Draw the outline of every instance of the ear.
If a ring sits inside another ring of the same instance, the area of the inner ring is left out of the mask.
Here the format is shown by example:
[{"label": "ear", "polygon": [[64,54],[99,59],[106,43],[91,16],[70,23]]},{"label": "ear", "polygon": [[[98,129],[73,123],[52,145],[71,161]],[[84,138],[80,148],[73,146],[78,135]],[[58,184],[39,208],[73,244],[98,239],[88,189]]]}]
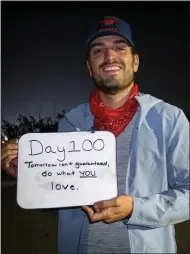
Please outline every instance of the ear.
[{"label": "ear", "polygon": [[138,70],[139,66],[139,57],[136,53],[134,56],[134,61],[133,66],[135,74]]},{"label": "ear", "polygon": [[92,78],[92,74],[90,65],[88,59],[86,62],[89,73]]}]

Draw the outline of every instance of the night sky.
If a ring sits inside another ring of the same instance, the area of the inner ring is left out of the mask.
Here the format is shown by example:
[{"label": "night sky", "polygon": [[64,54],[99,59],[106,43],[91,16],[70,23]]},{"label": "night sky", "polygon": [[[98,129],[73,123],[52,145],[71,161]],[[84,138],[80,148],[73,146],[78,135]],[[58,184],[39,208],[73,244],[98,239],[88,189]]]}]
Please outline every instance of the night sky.
[{"label": "night sky", "polygon": [[109,2],[77,2],[15,2],[1,2],[2,50],[2,115],[4,120],[14,121],[19,113],[27,115],[31,114],[35,116],[39,113],[43,116],[53,116],[63,109],[68,110],[81,103],[88,101],[89,95],[93,88],[93,84],[87,72],[85,61],[85,41],[89,22],[105,15],[117,16],[128,21],[132,28],[135,43],[140,59],[140,68],[135,81],[140,85],[141,92],[150,94],[182,108],[185,112],[189,112],[188,92],[189,84],[189,2],[171,2],[167,3],[161,2]]}]

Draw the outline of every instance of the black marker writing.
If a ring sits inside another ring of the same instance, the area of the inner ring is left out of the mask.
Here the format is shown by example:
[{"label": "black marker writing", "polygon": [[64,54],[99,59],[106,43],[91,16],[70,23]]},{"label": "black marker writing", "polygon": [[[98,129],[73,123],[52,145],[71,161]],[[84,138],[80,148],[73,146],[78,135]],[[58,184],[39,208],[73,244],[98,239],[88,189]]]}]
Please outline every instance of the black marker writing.
[{"label": "black marker writing", "polygon": [[100,151],[104,149],[105,145],[103,140],[102,139],[98,139],[93,142],[90,140],[84,140],[83,144],[82,145],[83,150],[86,151],[91,151],[93,149],[97,151]]},{"label": "black marker writing", "polygon": [[36,140],[31,140],[29,141],[30,145],[30,151],[29,155],[33,156],[41,154],[44,152],[47,153],[61,153],[61,159],[56,159],[60,162],[63,162],[64,161],[66,156],[65,151],[64,145],[61,150],[60,147],[56,147],[56,150],[54,147],[54,149],[50,146],[49,145],[44,148],[43,144],[40,141]]},{"label": "black marker writing", "polygon": [[56,151],[53,151],[51,146],[47,146],[45,149],[45,152],[48,153],[56,153]]},{"label": "black marker writing", "polygon": [[93,149],[93,145],[92,141],[88,140],[84,140],[83,144],[82,145],[83,150],[86,151],[91,151]]},{"label": "black marker writing", "polygon": [[80,175],[81,174],[80,178],[97,178],[96,173],[95,171],[91,172],[93,171],[81,171],[83,172],[79,171]]},{"label": "black marker writing", "polygon": [[93,146],[96,151],[100,151],[104,149],[105,145],[103,140],[102,139],[98,139],[94,142]]},{"label": "black marker writing", "polygon": [[60,168],[62,166],[63,167],[72,166],[74,164],[71,162],[67,163],[59,163]]},{"label": "black marker writing", "polygon": [[[43,146],[41,142],[37,140],[31,140],[29,141],[30,145],[30,149],[31,153],[28,155],[33,155],[31,156],[35,155],[38,155],[43,153]],[[39,149],[37,153],[33,153],[32,141],[33,142],[39,143],[38,144],[38,149]]]},{"label": "black marker writing", "polygon": [[74,175],[75,173],[75,171],[69,172],[61,171],[56,173],[58,174],[56,175]]},{"label": "black marker writing", "polygon": [[47,172],[46,169],[43,173],[42,171],[42,175],[43,177],[52,176],[52,172]]},{"label": "black marker writing", "polygon": [[82,150],[76,150],[75,147],[75,141],[71,141],[69,142],[73,144],[73,149],[67,152],[80,152]]},{"label": "black marker writing", "polygon": [[77,169],[81,167],[82,166],[91,166],[89,165],[98,166],[107,166],[108,164],[108,162],[107,161],[103,162],[99,161],[101,162],[93,161],[95,162],[90,162],[86,161],[88,162],[76,162],[75,164],[75,168],[77,168]]},{"label": "black marker writing", "polygon": [[41,167],[57,167],[57,166],[56,162],[55,164],[45,163],[40,163],[42,164],[37,163],[33,163],[33,161],[26,161],[23,163],[28,164],[28,168]]},{"label": "black marker writing", "polygon": [[70,141],[70,144],[72,144],[72,149],[66,151],[64,145],[53,147],[49,145],[46,146],[42,144],[43,143],[38,140],[29,140],[30,147],[30,151],[29,155],[32,156],[36,156],[45,153],[49,154],[51,153],[60,155],[61,157],[58,156],[57,160],[58,162],[62,162],[65,161],[66,157],[66,152],[80,152],[82,151],[89,152],[93,150],[97,151],[101,151],[104,149],[105,145],[103,139],[97,139],[94,141],[88,140],[90,139],[85,139],[80,146],[81,150],[80,149],[76,149],[76,146],[75,141]]},{"label": "black marker writing", "polygon": [[75,186],[74,185],[64,184],[59,184],[52,182],[51,181],[51,186],[52,190],[68,190],[66,189],[71,190],[73,190],[71,191],[75,190]]}]

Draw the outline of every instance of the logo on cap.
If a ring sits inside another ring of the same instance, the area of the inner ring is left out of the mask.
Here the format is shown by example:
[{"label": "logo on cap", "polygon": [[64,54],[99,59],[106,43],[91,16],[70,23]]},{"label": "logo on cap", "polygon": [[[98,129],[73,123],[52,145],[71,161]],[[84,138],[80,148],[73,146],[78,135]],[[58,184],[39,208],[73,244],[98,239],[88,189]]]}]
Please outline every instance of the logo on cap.
[{"label": "logo on cap", "polygon": [[105,20],[101,20],[100,22],[97,30],[100,32],[103,31],[116,31],[117,29],[116,25],[116,21],[113,19],[107,19]]}]

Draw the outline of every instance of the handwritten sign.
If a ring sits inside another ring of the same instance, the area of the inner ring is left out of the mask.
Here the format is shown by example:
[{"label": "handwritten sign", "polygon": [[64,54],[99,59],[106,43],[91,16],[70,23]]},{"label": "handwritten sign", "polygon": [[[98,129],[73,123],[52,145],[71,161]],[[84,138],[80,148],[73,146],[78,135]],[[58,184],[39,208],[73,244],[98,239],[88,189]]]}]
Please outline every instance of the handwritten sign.
[{"label": "handwritten sign", "polygon": [[92,205],[95,201],[110,199],[117,196],[116,158],[116,142],[113,134],[106,131],[98,131],[94,133],[88,132],[47,133],[32,133],[23,135],[19,141],[18,159],[17,200],[18,204],[23,208],[28,209],[66,207],[80,206],[85,205]]}]

